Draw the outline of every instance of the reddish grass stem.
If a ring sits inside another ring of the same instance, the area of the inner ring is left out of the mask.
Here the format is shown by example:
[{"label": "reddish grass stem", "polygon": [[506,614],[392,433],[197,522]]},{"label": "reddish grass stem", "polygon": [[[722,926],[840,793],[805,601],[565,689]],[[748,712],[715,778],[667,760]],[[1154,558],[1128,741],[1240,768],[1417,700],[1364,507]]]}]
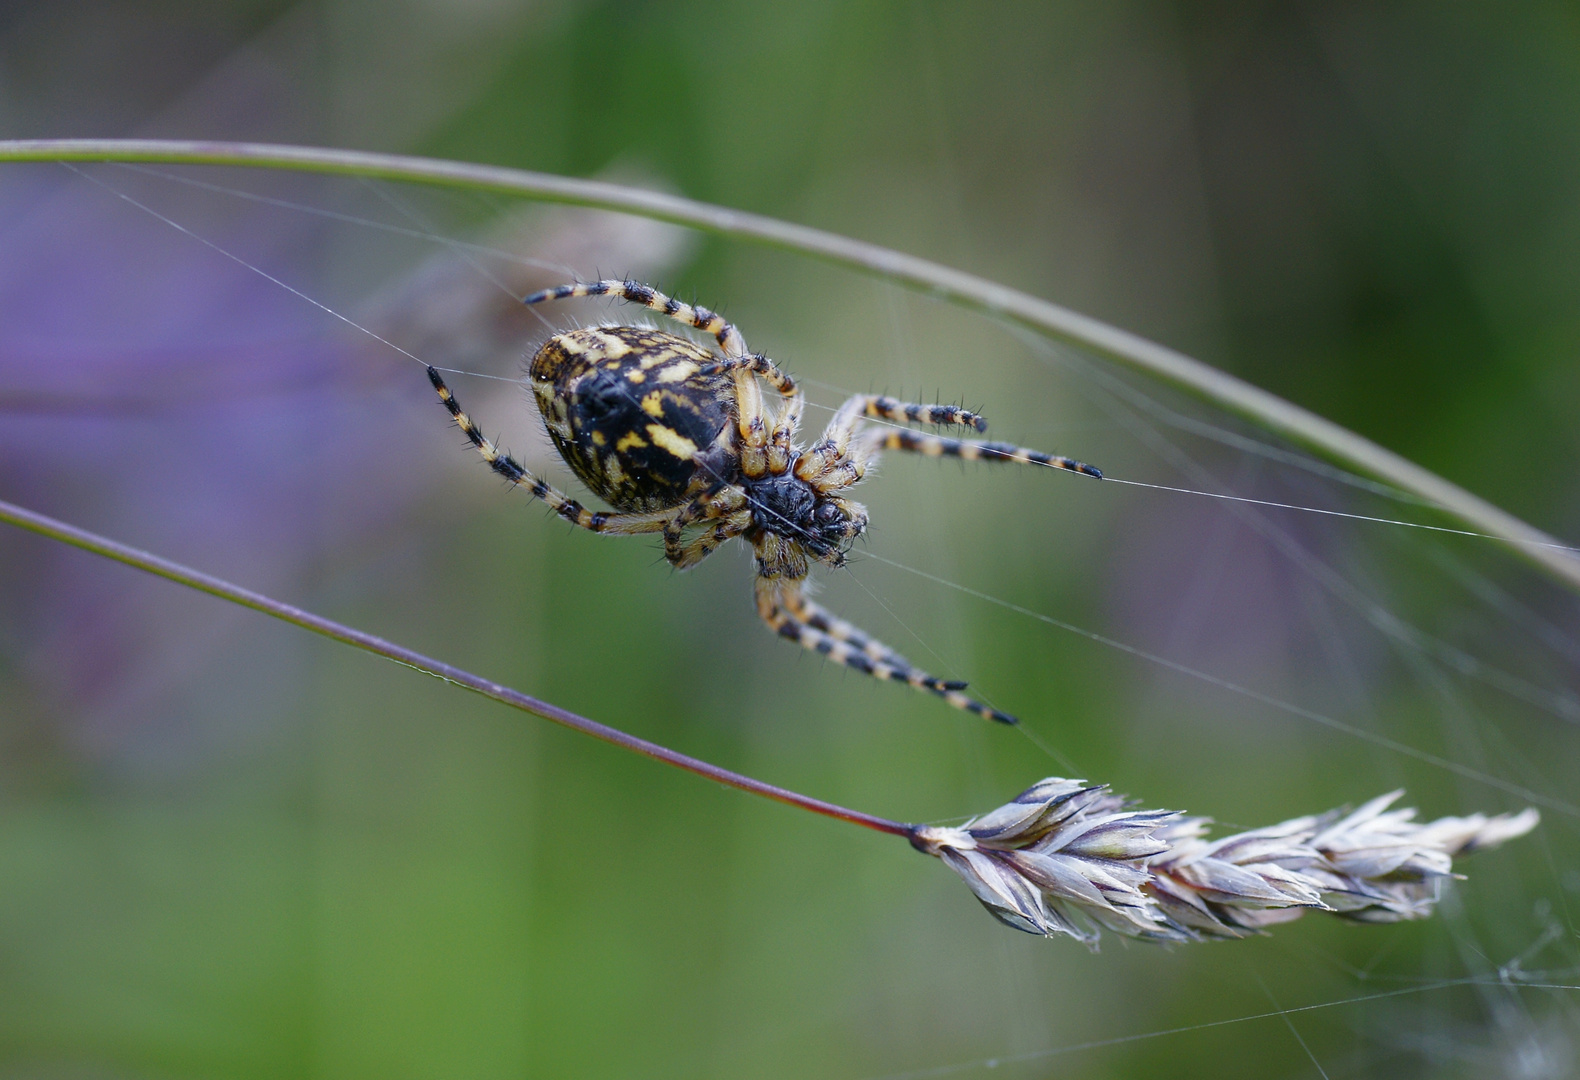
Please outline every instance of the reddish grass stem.
[{"label": "reddish grass stem", "polygon": [[911,826],[840,806],[761,781],[675,751],[595,721],[399,645],[177,563],[1,500],[0,520],[13,525],[251,609],[334,640],[374,654],[619,747],[736,789],[887,834],[910,836]]}]

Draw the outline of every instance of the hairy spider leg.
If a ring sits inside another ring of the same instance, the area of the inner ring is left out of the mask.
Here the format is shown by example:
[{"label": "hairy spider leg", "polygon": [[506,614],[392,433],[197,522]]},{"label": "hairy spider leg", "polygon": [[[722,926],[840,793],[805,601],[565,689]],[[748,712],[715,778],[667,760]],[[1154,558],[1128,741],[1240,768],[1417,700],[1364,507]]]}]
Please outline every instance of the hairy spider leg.
[{"label": "hairy spider leg", "polygon": [[[732,485],[716,484],[677,510],[663,528],[666,559],[677,569],[685,569],[699,562],[717,548],[718,544],[744,530],[746,526],[725,535],[715,544],[682,544],[684,530],[693,524],[731,517],[744,509],[748,499],[741,489]],[[709,529],[709,534],[718,532],[721,525]]]},{"label": "hairy spider leg", "polygon": [[852,396],[840,408],[827,426],[821,439],[798,462],[796,472],[799,477],[817,485],[822,490],[837,490],[854,485],[864,474],[871,453],[852,453],[850,443],[861,420],[867,418],[969,427],[979,431],[986,430],[987,423],[979,414],[955,406],[906,403],[886,395],[866,394]]},{"label": "hairy spider leg", "polygon": [[718,314],[704,307],[687,304],[636,281],[601,280],[596,282],[572,283],[538,291],[523,298],[523,304],[532,305],[551,300],[610,295],[657,311],[683,324],[706,332],[714,336],[727,358],[743,357],[746,353],[744,341],[737,329]]},{"label": "hairy spider leg", "polygon": [[[742,473],[750,479],[759,479],[770,473],[781,474],[789,468],[792,437],[799,425],[804,399],[798,384],[761,353],[746,356],[727,358],[705,369],[709,371],[730,371],[735,385],[740,439],[739,456]],[[767,380],[785,400],[770,428],[769,417],[757,380],[759,376]]]},{"label": "hairy spider leg", "polygon": [[929,405],[903,402],[886,395],[859,395],[848,402],[846,407],[860,409],[862,415],[869,418],[947,426],[970,426],[979,432],[987,430],[987,421],[980,415],[960,407],[940,404]]},{"label": "hairy spider leg", "polygon": [[810,452],[802,456],[797,465],[796,474],[821,493],[826,494],[852,487],[862,480],[872,456],[846,453],[835,456],[831,449],[827,455],[821,455],[822,443]]},{"label": "hairy spider leg", "polygon": [[[764,473],[749,471],[758,466],[756,451],[764,447],[760,469],[778,476],[785,473],[792,463],[792,441],[799,428],[804,408],[804,395],[795,381],[769,358],[759,353],[722,360],[705,367],[703,373],[733,372],[740,404],[740,430],[744,447],[750,448],[750,460],[743,454],[743,466],[748,476],[759,477]],[[754,382],[748,389],[746,373],[763,378],[785,400],[766,432],[766,412]]]},{"label": "hairy spider leg", "polygon": [[794,462],[794,437],[799,429],[804,409],[804,396],[798,392],[786,399],[776,416],[770,435],[767,453],[767,465],[769,472],[779,476],[785,474]]},{"label": "hairy spider leg", "polygon": [[780,636],[795,641],[833,661],[882,680],[902,682],[932,692],[955,707],[1004,724],[1018,724],[1018,719],[963,694],[964,682],[939,679],[913,667],[898,654],[842,620],[835,619],[804,597],[801,579],[758,577],[754,585],[759,616]]},{"label": "hairy spider leg", "polygon": [[533,496],[547,503],[558,516],[588,531],[616,535],[632,535],[662,531],[677,511],[673,508],[643,513],[618,513],[590,511],[533,474],[488,439],[462,409],[436,369],[429,365],[428,374],[441,402],[490,468],[513,485],[522,486]]},{"label": "hairy spider leg", "polygon": [[666,557],[676,569],[684,570],[698,564],[730,539],[740,535],[751,527],[753,519],[750,510],[739,510],[724,516],[716,525],[697,536],[688,544],[671,553],[666,542]]},{"label": "hairy spider leg", "polygon": [[737,421],[739,444],[737,448],[740,470],[748,479],[760,479],[768,474],[767,446],[768,440],[768,417],[756,375],[743,366],[732,373],[738,414]]},{"label": "hairy spider leg", "polygon": [[935,457],[956,457],[966,460],[1001,461],[1045,466],[1078,473],[1100,479],[1104,476],[1098,468],[1076,460],[1006,443],[975,440],[959,440],[908,430],[891,429],[887,431],[868,431],[863,437],[864,448],[873,456],[884,450],[908,451]]},{"label": "hairy spider leg", "polygon": [[[839,618],[808,598],[803,590],[780,594],[782,603],[797,620],[859,650],[874,662],[888,664],[899,669],[914,669],[914,665],[890,646],[874,638],[853,624]],[[964,689],[968,683],[961,681],[947,681],[943,685],[949,689]]]},{"label": "hairy spider leg", "polygon": [[704,367],[702,373],[709,374],[747,370],[765,379],[777,393],[786,398],[796,398],[801,396],[801,391],[794,378],[777,366],[774,361],[762,354],[757,353],[719,360]]},{"label": "hairy spider leg", "polygon": [[862,418],[921,423],[943,426],[962,426],[985,432],[988,422],[976,413],[954,406],[902,402],[886,395],[865,394],[852,396],[842,405],[825,430],[824,439],[832,442],[844,453]]}]

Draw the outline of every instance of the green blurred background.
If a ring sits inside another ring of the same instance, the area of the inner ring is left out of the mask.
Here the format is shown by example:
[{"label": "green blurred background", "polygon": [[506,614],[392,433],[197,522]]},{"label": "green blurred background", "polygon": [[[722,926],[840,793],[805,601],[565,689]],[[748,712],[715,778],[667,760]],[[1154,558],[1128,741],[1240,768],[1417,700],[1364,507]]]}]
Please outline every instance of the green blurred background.
[{"label": "green blurred background", "polygon": [[[827,605],[1026,719],[1027,738],[804,656],[757,625],[739,549],[676,576],[652,543],[577,534],[490,479],[448,426],[415,365],[121,199],[129,195],[432,362],[509,377],[547,332],[507,298],[565,275],[631,274],[723,310],[828,406],[869,388],[981,406],[998,436],[1087,459],[1124,478],[1442,524],[1428,512],[1243,446],[1267,437],[1137,378],[898,289],[788,255],[618,218],[389,185],[228,171],[38,167],[0,168],[0,494],[349,622],[678,749],[811,794],[905,821],[985,812],[1045,774],[1077,775],[1236,826],[1266,824],[1404,787],[1428,816],[1519,808],[1513,785],[1554,801],[1537,836],[1475,860],[1431,922],[1359,929],[1313,916],[1257,940],[1165,951],[1106,939],[1101,953],[1000,928],[946,870],[893,840],[713,787],[359,654],[8,530],[0,546],[0,1072],[17,1077],[1014,1076],[1569,1076],[1576,1068],[1580,621],[1574,597],[1488,542],[1009,470],[894,459],[861,491],[875,524],[852,573],[824,576]],[[645,184],[886,244],[1020,287],[1189,352],[1345,424],[1567,539],[1580,533],[1580,15],[1568,4],[1000,4],[106,3],[69,0],[0,10],[0,119],[8,136],[208,136],[420,153]],[[1012,602],[1464,767],[1459,774],[974,598],[931,577]],[[519,387],[458,376],[457,393],[484,425],[561,482]],[[351,220],[508,248],[554,266],[525,266]],[[558,327],[610,315],[591,305],[547,313]]]}]

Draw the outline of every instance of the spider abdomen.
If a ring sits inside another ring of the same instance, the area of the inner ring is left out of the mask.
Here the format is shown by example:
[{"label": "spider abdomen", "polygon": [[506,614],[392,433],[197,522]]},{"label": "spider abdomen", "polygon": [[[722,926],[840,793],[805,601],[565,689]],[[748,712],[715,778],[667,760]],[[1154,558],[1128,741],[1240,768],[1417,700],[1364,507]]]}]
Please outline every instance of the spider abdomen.
[{"label": "spider abdomen", "polygon": [[735,421],[733,384],[728,374],[704,374],[717,357],[684,338],[641,327],[613,326],[580,329],[553,336],[538,352],[529,366],[534,392],[551,439],[568,465],[591,490],[620,511],[643,512],[678,506],[712,483],[733,480]]}]

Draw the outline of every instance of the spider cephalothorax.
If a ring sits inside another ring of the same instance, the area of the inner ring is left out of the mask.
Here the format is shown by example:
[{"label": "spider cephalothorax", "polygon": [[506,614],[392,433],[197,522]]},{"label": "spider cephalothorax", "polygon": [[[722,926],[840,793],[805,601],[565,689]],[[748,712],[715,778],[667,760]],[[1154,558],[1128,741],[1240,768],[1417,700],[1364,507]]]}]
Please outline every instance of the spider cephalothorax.
[{"label": "spider cephalothorax", "polygon": [[788,471],[741,483],[753,521],[744,534],[749,541],[763,535],[776,534],[799,545],[811,559],[836,567],[844,565],[844,552],[865,530],[867,519],[865,507],[834,494],[822,492],[813,484]]},{"label": "spider cephalothorax", "polygon": [[[494,470],[549,504],[561,517],[591,531],[617,534],[662,533],[667,561],[681,570],[697,564],[733,536],[745,539],[755,551],[757,612],[777,633],[857,670],[931,691],[956,706],[1010,724],[1014,718],[962,694],[965,683],[934,678],[849,623],[837,619],[806,598],[805,583],[811,561],[843,566],[847,548],[868,526],[865,508],[839,494],[860,481],[882,450],[1044,465],[1100,477],[1098,470],[1073,460],[1001,443],[943,438],[900,427],[864,428],[864,419],[956,425],[983,431],[987,424],[974,413],[953,406],[909,404],[881,395],[857,395],[841,406],[817,443],[805,449],[794,444],[804,400],[794,381],[765,356],[748,353],[738,330],[712,311],[679,302],[637,282],[603,281],[562,286],[531,295],[523,302],[609,294],[650,308],[714,336],[722,356],[683,338],[644,327],[610,326],[577,329],[550,337],[530,363],[531,384],[550,438],[574,473],[617,512],[589,511],[530,473],[481,434],[431,366],[429,376],[452,417]],[[777,410],[766,407],[758,380],[765,381],[783,400]]]}]

